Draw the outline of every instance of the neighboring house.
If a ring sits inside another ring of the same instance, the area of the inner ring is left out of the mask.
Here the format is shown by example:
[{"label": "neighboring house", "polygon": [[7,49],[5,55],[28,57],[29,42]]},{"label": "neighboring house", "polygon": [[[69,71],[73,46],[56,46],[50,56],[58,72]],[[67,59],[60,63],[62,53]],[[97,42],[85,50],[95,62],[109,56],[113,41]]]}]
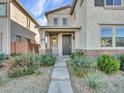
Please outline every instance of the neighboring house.
[{"label": "neighboring house", "polygon": [[8,54],[15,53],[33,52],[36,52],[38,49],[39,37],[39,33],[37,28],[35,27],[39,25],[35,19],[29,14],[19,2],[18,0],[0,0],[0,52],[2,52],[8,55]]},{"label": "neighboring house", "polygon": [[72,7],[64,7],[50,11],[46,13],[46,16],[48,20],[48,26],[40,27],[40,34],[41,40],[40,38],[41,50],[40,48],[41,53],[51,53],[53,54],[62,56],[63,55],[69,55],[75,50],[84,52],[90,55],[94,55],[97,56],[100,54],[114,54],[118,55],[119,54],[124,53],[124,1],[122,0],[74,0]]}]

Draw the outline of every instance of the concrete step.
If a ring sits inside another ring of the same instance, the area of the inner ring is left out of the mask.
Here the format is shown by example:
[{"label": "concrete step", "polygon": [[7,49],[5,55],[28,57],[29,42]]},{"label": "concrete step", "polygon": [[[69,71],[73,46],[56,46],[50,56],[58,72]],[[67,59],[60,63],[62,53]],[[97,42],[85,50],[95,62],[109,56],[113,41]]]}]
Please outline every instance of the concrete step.
[{"label": "concrete step", "polygon": [[70,78],[67,67],[55,67],[53,70],[52,76],[51,79],[54,80],[69,80]]},{"label": "concrete step", "polygon": [[55,63],[55,67],[66,67],[67,66],[66,62],[60,61]]},{"label": "concrete step", "polygon": [[71,85],[69,80],[65,80],[67,81],[51,81],[51,82],[48,93],[73,93]]}]

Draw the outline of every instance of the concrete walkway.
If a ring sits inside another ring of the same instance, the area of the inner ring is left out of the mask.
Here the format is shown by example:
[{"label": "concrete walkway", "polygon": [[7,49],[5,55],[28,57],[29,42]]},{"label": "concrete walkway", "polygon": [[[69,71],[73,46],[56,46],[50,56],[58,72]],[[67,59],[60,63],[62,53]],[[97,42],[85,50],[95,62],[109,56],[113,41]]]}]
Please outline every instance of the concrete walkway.
[{"label": "concrete walkway", "polygon": [[73,93],[73,92],[70,81],[70,77],[68,71],[66,62],[65,58],[61,58],[59,57],[54,66],[53,72],[51,78],[52,79],[49,87],[48,93]]}]

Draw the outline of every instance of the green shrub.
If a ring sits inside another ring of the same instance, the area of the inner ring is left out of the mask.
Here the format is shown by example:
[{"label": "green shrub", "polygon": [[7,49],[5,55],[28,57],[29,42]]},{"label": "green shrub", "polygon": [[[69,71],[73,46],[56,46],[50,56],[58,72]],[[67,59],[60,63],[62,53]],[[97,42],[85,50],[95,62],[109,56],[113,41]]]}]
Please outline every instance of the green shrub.
[{"label": "green shrub", "polygon": [[33,74],[34,72],[35,74],[35,69],[24,67],[26,68],[13,68],[13,70],[8,73],[9,77],[13,78],[18,77],[29,75]]},{"label": "green shrub", "polygon": [[120,59],[120,69],[124,71],[124,54],[122,54],[119,59]]},{"label": "green shrub", "polygon": [[104,84],[103,85],[103,81],[99,78],[101,77],[97,77],[99,76],[95,73],[89,73],[86,77],[86,79],[88,86],[92,89],[96,91],[98,91],[102,89]]},{"label": "green shrub", "polygon": [[40,73],[38,70],[40,66],[49,66],[54,65],[54,64],[56,60],[56,58],[54,56],[50,55],[44,55],[30,54],[21,54],[23,55],[19,55],[12,57],[12,62],[10,63],[11,67],[9,71],[8,72],[9,77],[13,77],[11,78],[18,77],[28,75],[35,73],[38,74]]},{"label": "green shrub", "polygon": [[43,66],[50,66],[54,65],[55,61],[56,61],[56,57],[52,56],[54,55],[47,54],[45,55],[41,55],[40,58],[41,56],[40,60],[40,64]]},{"label": "green shrub", "polygon": [[20,53],[13,53],[9,56],[13,57],[21,55]]},{"label": "green shrub", "polygon": [[0,53],[0,62],[4,60],[5,58],[5,57],[4,53]]},{"label": "green shrub", "polygon": [[76,76],[81,77],[86,74],[87,74],[87,73],[89,69],[89,68],[96,67],[96,65],[93,65],[96,63],[95,60],[91,59],[90,57],[84,55],[80,56],[77,56],[73,58],[75,59],[71,60],[71,64],[74,72],[76,75]]},{"label": "green shrub", "polygon": [[84,53],[82,52],[75,52],[73,53],[72,53],[70,57],[72,58],[70,59],[74,59],[75,57],[79,57],[84,55]]},{"label": "green shrub", "polygon": [[111,74],[119,70],[120,66],[120,62],[113,56],[105,55],[103,55],[99,57],[98,60],[98,66],[101,71],[103,71],[108,74]]},{"label": "green shrub", "polygon": [[16,56],[12,58],[14,60],[9,64],[11,64],[11,68],[8,72],[9,77],[13,77],[11,78],[15,77],[18,77],[28,75],[35,73],[35,72],[39,67],[39,65],[37,61],[39,61],[37,59],[37,55],[31,54],[24,54],[22,55]]}]

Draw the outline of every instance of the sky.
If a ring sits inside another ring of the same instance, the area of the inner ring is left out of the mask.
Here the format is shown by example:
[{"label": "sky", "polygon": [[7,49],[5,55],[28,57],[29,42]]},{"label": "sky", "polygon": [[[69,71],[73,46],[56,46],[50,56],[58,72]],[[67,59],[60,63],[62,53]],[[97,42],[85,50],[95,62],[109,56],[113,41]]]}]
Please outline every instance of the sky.
[{"label": "sky", "polygon": [[36,19],[40,24],[41,25],[47,25],[47,20],[45,16],[44,15],[46,11],[49,11],[54,9],[57,8],[68,5],[71,5],[73,1],[74,0],[19,0],[20,2],[29,13],[35,18],[36,18]]}]

